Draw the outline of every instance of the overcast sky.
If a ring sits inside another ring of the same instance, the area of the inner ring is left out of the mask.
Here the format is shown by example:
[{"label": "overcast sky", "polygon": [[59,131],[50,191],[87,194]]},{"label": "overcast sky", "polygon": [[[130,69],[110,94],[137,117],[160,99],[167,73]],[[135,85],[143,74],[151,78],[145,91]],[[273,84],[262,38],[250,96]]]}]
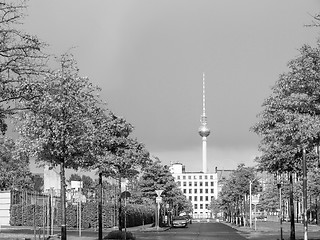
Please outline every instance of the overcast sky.
[{"label": "overcast sky", "polygon": [[287,63],[298,54],[298,50],[304,43],[315,45],[319,34],[319,28],[310,28],[303,26],[312,22],[311,15],[320,12],[320,1],[280,0],[196,0],[192,1],[182,0],[86,0],[30,0],[24,29],[49,44],[49,52],[59,55],[74,47],[72,51],[77,61],[82,75],[87,76],[96,84],[102,88],[101,96],[116,115],[122,116],[135,126],[134,135],[145,144],[151,155],[157,156],[165,164],[178,161],[186,165],[186,171],[202,171],[201,138],[198,133],[202,111],[202,72],[206,74],[206,88],[208,125],[211,131],[208,141],[208,168],[212,171],[216,166],[220,169],[235,169],[240,162],[252,167],[254,157],[258,155],[259,137],[248,130],[257,120],[256,115],[262,110],[261,105],[264,99],[271,93],[270,89],[281,73],[287,71]]}]

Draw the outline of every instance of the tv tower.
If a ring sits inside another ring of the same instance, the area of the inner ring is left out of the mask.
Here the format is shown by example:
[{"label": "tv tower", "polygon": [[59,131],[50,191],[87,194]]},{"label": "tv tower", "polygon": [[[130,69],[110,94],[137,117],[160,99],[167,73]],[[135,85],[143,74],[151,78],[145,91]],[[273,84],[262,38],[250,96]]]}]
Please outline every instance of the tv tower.
[{"label": "tv tower", "polygon": [[207,126],[207,121],[205,105],[205,75],[203,72],[203,94],[202,98],[203,104],[203,111],[200,119],[201,125],[198,130],[199,134],[202,138],[202,159],[203,173],[207,173],[207,137],[208,137],[210,133],[210,129]]}]

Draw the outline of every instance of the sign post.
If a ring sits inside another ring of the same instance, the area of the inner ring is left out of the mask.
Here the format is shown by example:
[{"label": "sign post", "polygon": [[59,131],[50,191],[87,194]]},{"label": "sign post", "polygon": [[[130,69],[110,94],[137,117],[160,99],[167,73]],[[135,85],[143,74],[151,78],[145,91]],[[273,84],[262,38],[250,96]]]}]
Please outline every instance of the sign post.
[{"label": "sign post", "polygon": [[160,211],[160,203],[162,202],[162,198],[161,195],[163,191],[164,190],[155,190],[156,194],[157,194],[156,201],[157,206],[157,210],[156,227],[158,231],[159,227],[159,221],[160,217],[159,219]]},{"label": "sign post", "polygon": [[259,194],[257,195],[252,195],[252,202],[251,200],[252,204],[256,205],[255,206],[255,229],[254,229],[256,232],[256,225],[257,217],[256,206],[259,202],[259,199],[260,195]]}]

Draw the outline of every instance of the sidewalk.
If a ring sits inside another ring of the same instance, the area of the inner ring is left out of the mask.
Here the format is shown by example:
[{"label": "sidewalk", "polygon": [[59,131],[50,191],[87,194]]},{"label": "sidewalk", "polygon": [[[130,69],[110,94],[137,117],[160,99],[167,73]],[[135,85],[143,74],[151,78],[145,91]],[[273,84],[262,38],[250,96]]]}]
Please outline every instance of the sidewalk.
[{"label": "sidewalk", "polygon": [[[235,226],[237,225],[224,222],[223,223],[228,225],[237,230],[240,234],[248,239],[253,240],[276,240],[280,239],[280,226],[279,222],[266,222],[258,221],[257,223],[256,230],[254,230],[254,223],[251,229],[249,226],[243,227]],[[308,240],[320,240],[320,225],[308,225]],[[299,223],[295,223],[295,234],[296,240],[303,240],[304,232],[304,228],[303,224]],[[283,222],[282,226],[282,230],[283,234],[282,235],[284,240],[290,239],[290,222]]]},{"label": "sidewalk", "polygon": [[[29,230],[29,231],[33,229],[32,227],[18,226],[2,226],[0,230],[0,239],[3,240],[17,240],[32,239],[34,238],[34,234],[14,233],[1,232],[1,230],[11,229],[14,230]],[[154,227],[150,224],[147,225],[139,226],[127,228],[128,233],[129,232],[152,232],[165,231],[169,229],[169,227],[158,228]],[[88,232],[94,233],[95,236],[82,236],[80,237],[76,234],[70,235],[71,232],[77,232],[77,230],[69,229],[67,229],[67,234],[68,232],[67,239],[70,240],[78,240],[76,239],[85,240],[97,240],[98,238],[98,231],[94,230],[95,229],[89,230],[85,230]],[[118,229],[112,228],[107,228],[103,229],[103,237],[107,235],[109,232],[117,230]],[[122,231],[125,231],[124,227]],[[38,232],[37,234],[37,240],[38,238]],[[41,234],[41,238],[42,240],[42,236]]]}]

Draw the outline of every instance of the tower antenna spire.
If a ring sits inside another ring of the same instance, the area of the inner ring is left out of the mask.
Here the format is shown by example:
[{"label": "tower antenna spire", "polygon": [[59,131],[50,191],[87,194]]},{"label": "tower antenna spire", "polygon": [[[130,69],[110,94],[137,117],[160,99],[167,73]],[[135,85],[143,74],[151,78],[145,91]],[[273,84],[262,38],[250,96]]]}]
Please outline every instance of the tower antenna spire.
[{"label": "tower antenna spire", "polygon": [[202,95],[203,101],[203,111],[201,121],[202,124],[206,124],[206,106],[205,99],[206,101],[205,96],[205,73],[203,73],[203,97]]}]

